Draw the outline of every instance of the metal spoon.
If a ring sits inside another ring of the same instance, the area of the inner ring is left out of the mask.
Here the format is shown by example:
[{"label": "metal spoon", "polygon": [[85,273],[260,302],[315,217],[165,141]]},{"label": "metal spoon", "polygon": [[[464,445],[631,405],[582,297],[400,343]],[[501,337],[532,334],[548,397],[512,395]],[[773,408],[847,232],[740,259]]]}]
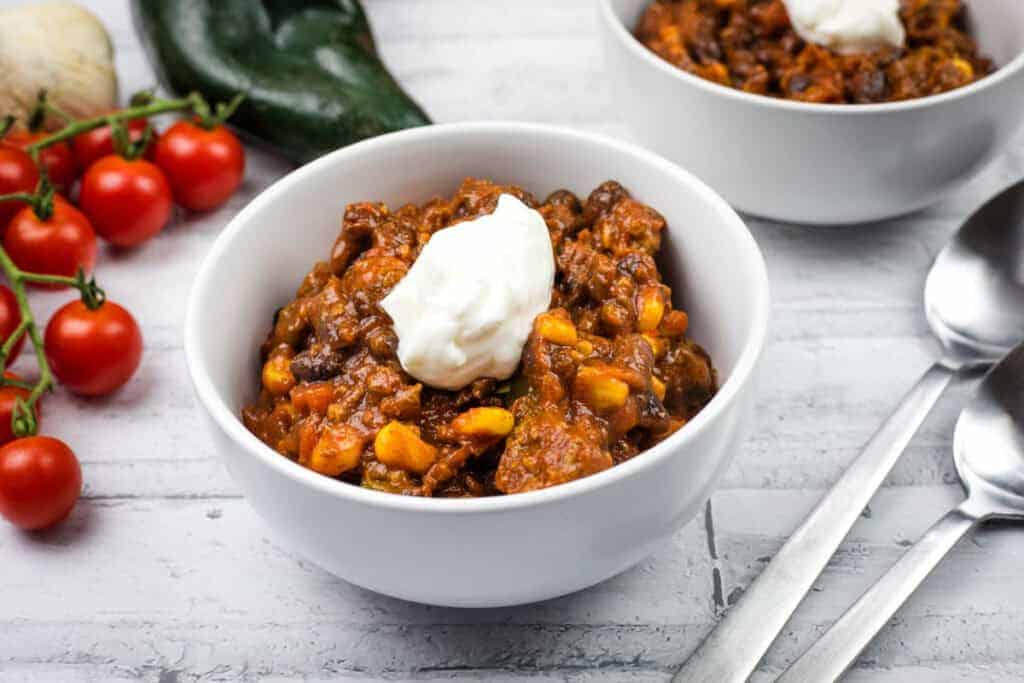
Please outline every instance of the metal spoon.
[{"label": "metal spoon", "polygon": [[859,455],[735,605],[673,678],[676,683],[739,683],[747,679],[815,581],[956,373],[964,369],[989,367],[1024,338],[1024,180],[1003,191],[971,216],[938,256],[927,279],[925,290],[926,317],[942,345],[943,355],[916,384]]},{"label": "metal spoon", "polygon": [[832,627],[783,673],[776,683],[820,683],[837,680],[853,663],[859,654],[911,594],[963,535],[977,524],[992,518],[1024,520],[1024,348],[1022,344],[987,374],[971,404],[962,412],[957,424],[954,442],[954,463],[968,496],[966,500],[931,527],[914,546],[837,621]]}]

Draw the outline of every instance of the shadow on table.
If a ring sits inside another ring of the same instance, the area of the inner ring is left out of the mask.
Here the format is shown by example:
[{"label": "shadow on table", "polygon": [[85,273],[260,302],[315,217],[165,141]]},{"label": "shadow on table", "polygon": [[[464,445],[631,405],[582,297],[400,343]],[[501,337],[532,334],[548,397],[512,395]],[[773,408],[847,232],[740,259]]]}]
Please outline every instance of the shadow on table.
[{"label": "shadow on table", "polygon": [[45,530],[19,532],[21,542],[35,546],[36,551],[42,549],[57,554],[61,553],[63,548],[75,546],[84,542],[97,533],[101,516],[96,514],[93,502],[89,500],[80,500],[72,511],[67,519],[53,527]]},{"label": "shadow on table", "polygon": [[317,603],[325,619],[313,627],[318,642],[332,642],[331,654],[344,661],[346,667],[377,674],[409,672],[480,671],[538,673],[571,670],[646,671],[659,677],[682,661],[704,636],[715,619],[707,565],[684,557],[680,547],[693,541],[685,531],[673,543],[642,564],[587,590],[544,602],[508,608],[464,609],[425,606],[379,595],[351,585],[303,562],[305,574],[315,585],[298,589],[321,595]]}]

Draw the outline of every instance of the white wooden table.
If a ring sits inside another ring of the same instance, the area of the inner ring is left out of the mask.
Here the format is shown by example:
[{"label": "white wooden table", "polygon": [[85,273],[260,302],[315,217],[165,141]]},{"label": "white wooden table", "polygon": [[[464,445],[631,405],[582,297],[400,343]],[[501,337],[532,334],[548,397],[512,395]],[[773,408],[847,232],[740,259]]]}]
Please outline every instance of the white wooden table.
[{"label": "white wooden table", "polygon": [[[30,537],[0,523],[0,680],[84,681],[397,680],[665,681],[736,598],[932,358],[934,350],[920,307],[923,277],[931,260],[961,218],[995,189],[1024,174],[1024,139],[966,189],[914,217],[866,227],[820,230],[749,221],[768,261],[774,293],[774,322],[754,432],[706,512],[649,561],[593,589],[552,602],[512,609],[467,611],[413,605],[367,593],[278,548],[228,477],[199,424],[181,347],[185,299],[192,275],[219,230],[252,196],[287,169],[284,163],[252,152],[245,190],[214,215],[183,219],[134,254],[101,253],[98,275],[110,294],[137,314],[147,339],[144,365],[132,383],[111,401],[84,402],[59,391],[44,406],[44,430],[70,443],[83,461],[85,495],[69,522],[49,533]],[[505,118],[552,122],[629,137],[609,102],[589,1],[367,0],[383,53],[399,78],[438,121]],[[860,660],[852,681],[1006,681],[1024,677],[1024,529],[1004,527],[981,531],[958,547]],[[949,452],[954,420],[971,386],[962,383],[944,399],[770,654],[759,679],[780,671],[937,517],[960,497]],[[154,82],[130,25],[126,0],[89,0],[114,35],[124,95]],[[36,294],[33,302],[47,314],[67,296]]]}]

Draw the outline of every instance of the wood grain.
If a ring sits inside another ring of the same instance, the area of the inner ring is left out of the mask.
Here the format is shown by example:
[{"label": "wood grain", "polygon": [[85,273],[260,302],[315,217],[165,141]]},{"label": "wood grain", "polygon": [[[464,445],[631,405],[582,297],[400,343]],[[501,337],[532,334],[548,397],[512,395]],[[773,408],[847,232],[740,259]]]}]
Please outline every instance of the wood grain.
[{"label": "wood grain", "polygon": [[[775,297],[772,342],[766,356],[756,428],[711,503],[713,522],[698,518],[652,559],[594,589],[546,603],[513,609],[468,611],[417,606],[374,595],[346,584],[278,547],[216,459],[199,423],[181,349],[181,326],[190,279],[214,237],[235,212],[289,166],[253,150],[245,188],[227,207],[207,216],[181,216],[165,234],[132,253],[103,252],[98,274],[111,296],[137,313],[146,335],[146,363],[131,384],[110,402],[82,401],[59,391],[44,404],[45,430],[72,443],[83,460],[87,495],[66,526],[32,537],[0,525],[0,681],[430,681],[467,680],[596,683],[665,681],[763,565],[928,363],[935,350],[920,308],[922,280],[932,259],[955,226],[981,200],[1024,173],[1024,141],[1019,141],[962,192],[915,216],[858,228],[815,230],[750,220],[768,262]],[[486,2],[475,0],[367,0],[382,51],[394,71],[437,120],[514,119],[553,122],[629,138],[608,99],[589,0]],[[863,656],[849,681],[1000,682],[1024,677],[1024,532],[1009,526],[982,530],[959,546]],[[952,426],[972,384],[963,381],[943,400],[767,659],[756,680],[768,680],[791,660],[960,495],[949,456]],[[154,83],[122,0],[84,1],[112,30],[124,94]],[[46,293],[32,296],[45,315],[68,297]]]}]

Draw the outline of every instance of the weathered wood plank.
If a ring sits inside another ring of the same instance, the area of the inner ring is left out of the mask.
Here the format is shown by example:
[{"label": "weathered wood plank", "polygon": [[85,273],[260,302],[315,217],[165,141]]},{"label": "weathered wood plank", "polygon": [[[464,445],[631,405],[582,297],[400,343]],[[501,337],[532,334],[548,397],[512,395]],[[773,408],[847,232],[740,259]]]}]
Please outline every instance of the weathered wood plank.
[{"label": "weathered wood plank", "polygon": [[[111,674],[153,665],[196,675],[212,670],[298,676],[301,672],[332,671],[380,675],[449,668],[535,672],[594,669],[670,671],[715,622],[710,566],[700,521],[688,526],[670,546],[640,566],[590,591],[529,607],[475,611],[430,608],[382,598],[348,585],[278,548],[243,501],[92,501],[83,505],[67,526],[35,538],[5,530],[0,535],[0,555],[19,559],[5,566],[0,664],[11,668],[84,662]],[[869,651],[865,662],[874,669],[926,665],[1012,666],[1024,660],[1019,634],[1024,625],[1024,605],[1013,600],[1024,592],[1024,556],[1014,528],[983,531],[957,549]],[[859,524],[767,661],[768,670],[777,670],[794,656],[905,549],[907,544],[958,498],[953,487],[915,487],[885,490]],[[727,597],[747,584],[817,497],[817,492],[740,490],[716,494],[716,541]]]}]

